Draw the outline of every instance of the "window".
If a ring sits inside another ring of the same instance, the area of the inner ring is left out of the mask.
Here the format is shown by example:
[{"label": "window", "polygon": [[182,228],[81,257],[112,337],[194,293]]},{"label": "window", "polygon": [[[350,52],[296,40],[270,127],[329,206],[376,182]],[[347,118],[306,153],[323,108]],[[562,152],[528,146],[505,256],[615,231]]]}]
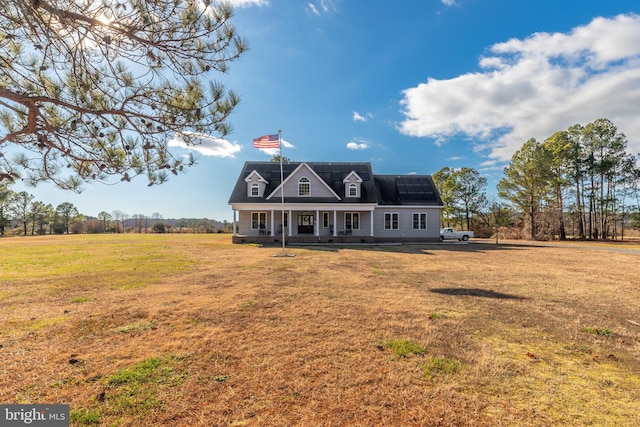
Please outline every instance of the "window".
[{"label": "window", "polygon": [[255,230],[256,229],[265,229],[266,227],[266,212],[252,212],[251,215],[251,229]]},{"label": "window", "polygon": [[357,212],[346,212],[345,215],[345,228],[348,230],[357,230],[360,228],[359,225],[359,213]]},{"label": "window", "polygon": [[329,212],[323,212],[322,215],[322,227],[324,228],[328,228],[329,226]]},{"label": "window", "polygon": [[251,186],[251,195],[252,197],[256,197],[259,196],[259,184],[257,183],[253,183]]},{"label": "window", "polygon": [[349,186],[349,193],[348,191],[349,197],[357,197],[357,188],[358,190],[357,184],[351,183]]},{"label": "window", "polygon": [[397,230],[399,227],[399,214],[397,213],[385,213],[384,216],[384,229],[387,230],[394,229],[392,230]]},{"label": "window", "polygon": [[425,213],[413,213],[413,229],[427,229],[427,214]]},{"label": "window", "polygon": [[304,177],[300,179],[298,183],[298,195],[301,196],[309,196],[310,194],[310,182],[308,178]]}]

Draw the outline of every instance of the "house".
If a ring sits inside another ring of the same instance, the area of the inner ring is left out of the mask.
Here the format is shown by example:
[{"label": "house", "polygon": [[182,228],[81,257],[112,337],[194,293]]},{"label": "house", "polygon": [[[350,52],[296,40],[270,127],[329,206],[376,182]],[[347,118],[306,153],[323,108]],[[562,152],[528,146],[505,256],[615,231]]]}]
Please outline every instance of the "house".
[{"label": "house", "polygon": [[430,175],[374,175],[369,162],[346,163],[310,162],[294,162],[281,164],[276,162],[246,162],[238,178],[229,201],[233,211],[233,243],[280,243],[284,233],[285,242],[323,242],[327,243],[350,242],[418,242],[439,240],[440,214],[443,204]]}]

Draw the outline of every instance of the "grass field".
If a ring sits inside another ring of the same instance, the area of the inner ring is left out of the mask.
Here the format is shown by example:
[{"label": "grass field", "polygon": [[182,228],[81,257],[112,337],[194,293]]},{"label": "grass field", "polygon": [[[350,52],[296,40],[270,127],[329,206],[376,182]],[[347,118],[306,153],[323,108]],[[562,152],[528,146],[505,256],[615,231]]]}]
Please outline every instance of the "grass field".
[{"label": "grass field", "polygon": [[0,239],[0,403],[69,403],[73,425],[266,426],[373,426],[538,426],[561,425],[640,426],[640,244],[624,245],[573,243],[562,247],[451,243],[401,246],[301,247],[286,249],[296,257],[274,257],[281,248],[231,244],[229,235],[84,235]]}]

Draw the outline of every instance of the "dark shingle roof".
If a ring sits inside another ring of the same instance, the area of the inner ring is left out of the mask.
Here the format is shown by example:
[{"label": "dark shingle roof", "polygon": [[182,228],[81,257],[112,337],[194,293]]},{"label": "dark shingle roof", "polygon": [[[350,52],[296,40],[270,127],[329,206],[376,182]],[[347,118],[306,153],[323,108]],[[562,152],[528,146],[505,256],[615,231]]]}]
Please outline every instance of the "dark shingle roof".
[{"label": "dark shingle roof", "polygon": [[[321,203],[353,203],[354,199],[344,197],[345,189],[343,181],[351,172],[355,172],[363,181],[361,185],[361,197],[357,199],[357,203],[376,203],[386,205],[441,205],[442,203],[430,176],[424,175],[374,175],[369,162],[342,163],[344,162],[304,162],[340,197],[340,201],[332,197],[321,198],[299,197],[287,197],[286,202]],[[246,162],[240,174],[230,198],[229,203],[249,203],[274,202],[274,200],[265,200],[280,184],[280,164],[276,162]],[[263,198],[248,197],[244,179],[254,171],[258,172],[268,183]],[[283,174],[285,179],[303,163],[301,162],[283,163]]]},{"label": "dark shingle roof", "polygon": [[443,205],[432,178],[428,175],[375,175],[374,177],[378,194],[378,203],[381,205]]}]

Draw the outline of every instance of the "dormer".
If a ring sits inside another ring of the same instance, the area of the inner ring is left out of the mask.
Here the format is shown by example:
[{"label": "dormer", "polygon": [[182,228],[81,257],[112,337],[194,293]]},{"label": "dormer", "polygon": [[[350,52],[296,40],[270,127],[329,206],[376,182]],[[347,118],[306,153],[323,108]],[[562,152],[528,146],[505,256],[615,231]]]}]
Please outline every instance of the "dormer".
[{"label": "dormer", "polygon": [[361,185],[363,181],[361,177],[354,171],[352,171],[344,178],[343,182],[345,186],[345,199],[354,198],[361,198]]},{"label": "dormer", "polygon": [[244,179],[247,184],[247,197],[253,197],[260,198],[264,197],[264,194],[268,181],[263,178],[257,171],[254,170]]}]

